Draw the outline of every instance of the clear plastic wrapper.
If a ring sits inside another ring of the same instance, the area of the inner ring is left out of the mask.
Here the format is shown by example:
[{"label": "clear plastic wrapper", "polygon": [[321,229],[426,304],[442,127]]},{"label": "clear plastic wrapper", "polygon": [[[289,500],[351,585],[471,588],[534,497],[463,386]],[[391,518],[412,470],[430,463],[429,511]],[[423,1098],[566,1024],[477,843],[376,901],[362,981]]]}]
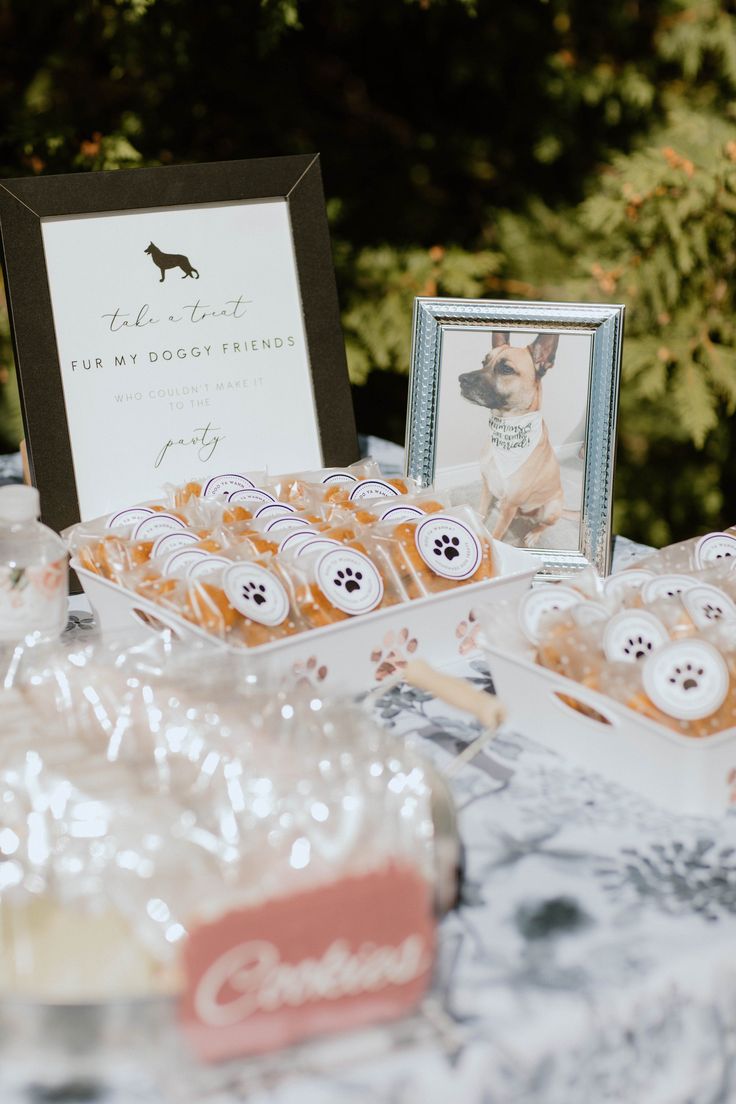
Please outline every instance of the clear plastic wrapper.
[{"label": "clear plastic wrapper", "polygon": [[5,659],[3,696],[4,738],[0,752],[0,788],[4,811],[0,845],[0,994],[49,1001],[108,1001],[181,990],[180,951],[191,930],[233,909],[253,906],[401,861],[417,871],[429,886],[435,879],[435,845],[432,800],[436,783],[429,765],[354,708],[320,701],[312,688],[277,689],[231,658],[204,647],[173,651],[159,639],[129,647],[94,645],[76,649],[19,650]]},{"label": "clear plastic wrapper", "polygon": [[428,514],[425,518],[404,521],[397,524],[383,522],[365,529],[363,542],[386,578],[393,578],[402,597],[408,601],[469,583],[492,579],[497,573],[492,541],[479,516],[469,507],[458,507],[450,511]]},{"label": "clear plastic wrapper", "polygon": [[265,470],[249,472],[224,473],[204,478],[194,477],[179,484],[166,484],[164,488],[167,504],[175,509],[190,507],[200,499],[218,499],[225,500],[235,491],[259,486],[265,482],[267,478]]},{"label": "clear plastic wrapper", "polygon": [[635,567],[631,569],[651,572],[658,575],[697,572],[719,567],[729,570],[736,562],[736,525],[721,532],[715,532],[669,545],[638,561]]},{"label": "clear plastic wrapper", "polygon": [[309,502],[313,503],[322,499],[331,492],[331,488],[347,487],[349,489],[360,480],[381,478],[380,467],[376,461],[370,458],[365,458],[341,468],[329,468],[270,476],[267,481],[268,487],[277,498],[300,507]]}]

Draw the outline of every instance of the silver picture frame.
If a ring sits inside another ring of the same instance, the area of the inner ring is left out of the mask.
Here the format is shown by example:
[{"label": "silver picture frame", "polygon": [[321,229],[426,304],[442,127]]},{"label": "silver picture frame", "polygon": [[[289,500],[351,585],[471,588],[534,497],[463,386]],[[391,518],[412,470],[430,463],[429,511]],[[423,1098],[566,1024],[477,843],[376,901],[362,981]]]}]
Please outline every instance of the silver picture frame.
[{"label": "silver picture frame", "polygon": [[[562,511],[570,517],[562,547],[541,547],[541,543],[554,544],[553,523],[545,520],[535,533],[550,525],[549,535],[517,537],[506,532],[501,538],[527,547],[539,560],[540,574],[563,578],[591,565],[604,575],[610,571],[611,529],[616,430],[624,321],[624,305],[456,299],[423,297],[415,299],[406,439],[406,472],[424,486],[432,485],[460,501],[453,471],[469,472],[476,462],[447,467],[446,458],[453,449],[461,452],[469,438],[480,433],[478,418],[486,413],[475,411],[472,432],[466,430],[462,405],[486,406],[466,392],[477,383],[460,380],[460,376],[480,376],[480,368],[491,371],[491,353],[504,342],[537,350],[542,334],[544,347],[557,349],[564,336],[564,349],[574,349],[576,364],[575,386],[556,400],[569,422],[571,407],[583,438],[572,459],[578,470],[569,476],[563,495],[574,478],[574,509]],[[477,479],[482,502],[494,500],[489,490],[488,462],[477,456]],[[514,524],[521,527],[532,511],[519,508]],[[555,362],[549,360],[537,368],[538,381]],[[539,417],[546,440],[548,436],[542,400]],[[555,457],[565,452],[550,439]],[[464,360],[460,350],[478,350]],[[453,409],[443,419],[443,403]],[[488,419],[502,417],[489,408]],[[457,372],[458,363],[471,371]],[[495,388],[491,402],[499,402]]]}]

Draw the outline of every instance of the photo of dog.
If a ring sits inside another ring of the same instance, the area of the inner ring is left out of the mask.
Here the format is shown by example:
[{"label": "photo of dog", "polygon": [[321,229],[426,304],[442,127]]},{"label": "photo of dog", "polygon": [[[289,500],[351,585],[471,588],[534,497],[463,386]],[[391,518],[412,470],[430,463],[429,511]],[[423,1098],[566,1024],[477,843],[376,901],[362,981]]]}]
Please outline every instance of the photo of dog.
[{"label": "photo of dog", "polygon": [[166,253],[159,249],[154,243],[150,242],[144,253],[151,256],[154,263],[160,270],[160,282],[164,282],[166,271],[179,267],[183,273],[182,279],[188,277],[199,278],[199,272],[191,264],[187,257],[183,255]]},{"label": "photo of dog", "polygon": [[483,517],[494,537],[522,547],[579,548],[583,477],[584,437],[588,390],[591,339],[588,334],[509,329],[450,332],[444,336],[440,385],[441,393],[436,485],[451,489],[454,498],[471,500]]}]

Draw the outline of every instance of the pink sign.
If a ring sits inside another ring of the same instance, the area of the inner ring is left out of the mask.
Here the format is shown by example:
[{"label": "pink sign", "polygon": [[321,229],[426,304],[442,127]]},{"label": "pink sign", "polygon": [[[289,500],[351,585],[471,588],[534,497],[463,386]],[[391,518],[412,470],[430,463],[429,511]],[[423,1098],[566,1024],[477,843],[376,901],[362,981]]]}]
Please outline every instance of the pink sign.
[{"label": "pink sign", "polygon": [[180,1007],[182,1025],[200,1059],[214,1061],[282,1047],[315,1034],[346,1030],[405,1014],[418,1002],[430,982],[434,947],[434,929],[427,883],[413,868],[393,864],[376,873],[342,879],[329,885],[231,913],[193,930],[183,951],[187,983]]}]

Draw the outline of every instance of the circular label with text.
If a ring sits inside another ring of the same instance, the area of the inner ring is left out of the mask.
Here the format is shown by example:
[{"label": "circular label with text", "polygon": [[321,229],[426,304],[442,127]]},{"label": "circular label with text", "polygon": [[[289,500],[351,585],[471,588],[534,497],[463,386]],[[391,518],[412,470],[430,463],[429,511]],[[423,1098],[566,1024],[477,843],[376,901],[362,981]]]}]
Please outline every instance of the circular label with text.
[{"label": "circular label with text", "polygon": [[642,585],[654,577],[654,573],[644,569],[633,569],[623,571],[613,575],[606,579],[603,585],[603,591],[606,596],[616,599],[621,599],[630,592],[639,590]]},{"label": "circular label with text", "polygon": [[591,600],[581,601],[580,605],[571,608],[571,615],[575,623],[582,627],[609,620],[610,612],[606,606],[599,602]]},{"label": "circular label with text", "polygon": [[736,537],[722,532],[716,532],[704,536],[697,543],[694,554],[696,566],[702,568],[720,563],[736,560]]},{"label": "circular label with text", "polygon": [[109,516],[106,522],[106,528],[113,529],[126,527],[138,524],[146,518],[154,515],[154,511],[146,507],[133,507],[118,512]]},{"label": "circular label with text", "polygon": [[188,574],[192,566],[197,564],[203,559],[207,559],[209,554],[200,549],[190,548],[184,548],[172,553],[163,563],[162,570],[163,574],[168,575],[175,574],[181,572]]},{"label": "circular label with text", "polygon": [[707,642],[696,638],[665,644],[646,660],[642,672],[644,689],[654,705],[668,715],[680,720],[697,720],[711,715],[724,703],[729,687],[728,667],[719,651]]},{"label": "circular label with text", "polygon": [[310,528],[301,528],[287,532],[285,536],[280,541],[278,549],[280,553],[286,550],[290,550],[294,552],[304,544],[315,539],[315,531]]},{"label": "circular label with text", "polygon": [[224,590],[231,605],[246,617],[261,624],[272,627],[282,623],[289,613],[289,598],[281,581],[264,568],[254,563],[241,563],[230,566],[224,575]]},{"label": "circular label with text", "polygon": [[290,505],[276,501],[259,507],[254,517],[266,519],[295,513],[295,508]]},{"label": "circular label with text", "polygon": [[379,519],[382,521],[400,522],[408,520],[412,520],[425,515],[426,512],[415,506],[394,506],[388,508],[379,515]]},{"label": "circular label with text", "polygon": [[199,554],[196,560],[192,559],[186,574],[191,578],[198,578],[209,575],[217,571],[232,565],[232,560],[225,557],[210,553],[202,552],[199,550],[191,550],[176,554],[178,555],[194,557],[195,551]]},{"label": "circular label with text", "polygon": [[297,532],[314,532],[313,526],[309,523],[300,518],[289,515],[276,517],[265,526],[267,532],[284,532],[288,531]]},{"label": "circular label with text", "polygon": [[319,537],[310,534],[309,539],[301,543],[296,552],[296,559],[317,553],[321,553],[333,547],[342,548],[342,543],[331,538]]},{"label": "circular label with text", "polygon": [[697,585],[696,581],[691,576],[672,574],[667,574],[653,577],[642,588],[642,597],[645,602],[652,602],[660,599],[677,597]]},{"label": "circular label with text", "polygon": [[329,474],[322,479],[323,484],[357,483],[358,481],[357,477],[350,473],[343,471],[337,471]]},{"label": "circular label with text", "polygon": [[151,554],[152,558],[179,550],[193,544],[198,543],[200,538],[194,533],[185,529],[172,532],[166,533],[157,539],[153,546]]},{"label": "circular label with text", "polygon": [[564,585],[543,584],[528,591],[520,601],[518,611],[519,623],[523,632],[534,645],[539,643],[539,630],[542,619],[550,613],[565,610],[577,605],[583,601],[581,594],[572,588]]},{"label": "circular label with text", "polygon": [[666,628],[657,617],[645,610],[626,610],[612,617],[603,634],[603,649],[608,661],[635,663],[647,658],[658,648],[669,640]]},{"label": "circular label with text", "polygon": [[186,525],[179,517],[163,512],[154,512],[139,522],[133,531],[132,538],[136,540],[154,541],[163,535],[186,529]]},{"label": "circular label with text", "polygon": [[698,584],[681,595],[683,605],[697,628],[703,629],[722,621],[736,621],[736,605],[730,597],[719,588],[708,584]]},{"label": "circular label with text", "polygon": [[417,525],[415,532],[415,544],[420,555],[429,568],[435,573],[448,579],[468,579],[478,570],[482,556],[482,549],[480,541],[474,532],[464,524],[453,518],[440,514],[433,514]]},{"label": "circular label with text", "polygon": [[380,574],[368,557],[356,550],[339,546],[324,553],[315,565],[316,579],[323,593],[332,604],[345,613],[353,615],[366,613],[374,609],[381,602],[384,591],[384,585]]},{"label": "circular label with text", "polygon": [[236,490],[228,495],[228,502],[233,503],[257,507],[276,502],[275,497],[266,491],[259,488],[250,487]]},{"label": "circular label with text", "polygon": [[212,497],[220,495],[230,496],[235,491],[254,487],[253,482],[246,477],[238,474],[229,473],[215,476],[208,480],[203,489],[202,493],[203,497]]},{"label": "circular label with text", "polygon": [[352,502],[364,499],[400,496],[400,492],[396,487],[382,480],[376,479],[365,479],[356,482],[356,484],[350,493],[349,498]]}]

